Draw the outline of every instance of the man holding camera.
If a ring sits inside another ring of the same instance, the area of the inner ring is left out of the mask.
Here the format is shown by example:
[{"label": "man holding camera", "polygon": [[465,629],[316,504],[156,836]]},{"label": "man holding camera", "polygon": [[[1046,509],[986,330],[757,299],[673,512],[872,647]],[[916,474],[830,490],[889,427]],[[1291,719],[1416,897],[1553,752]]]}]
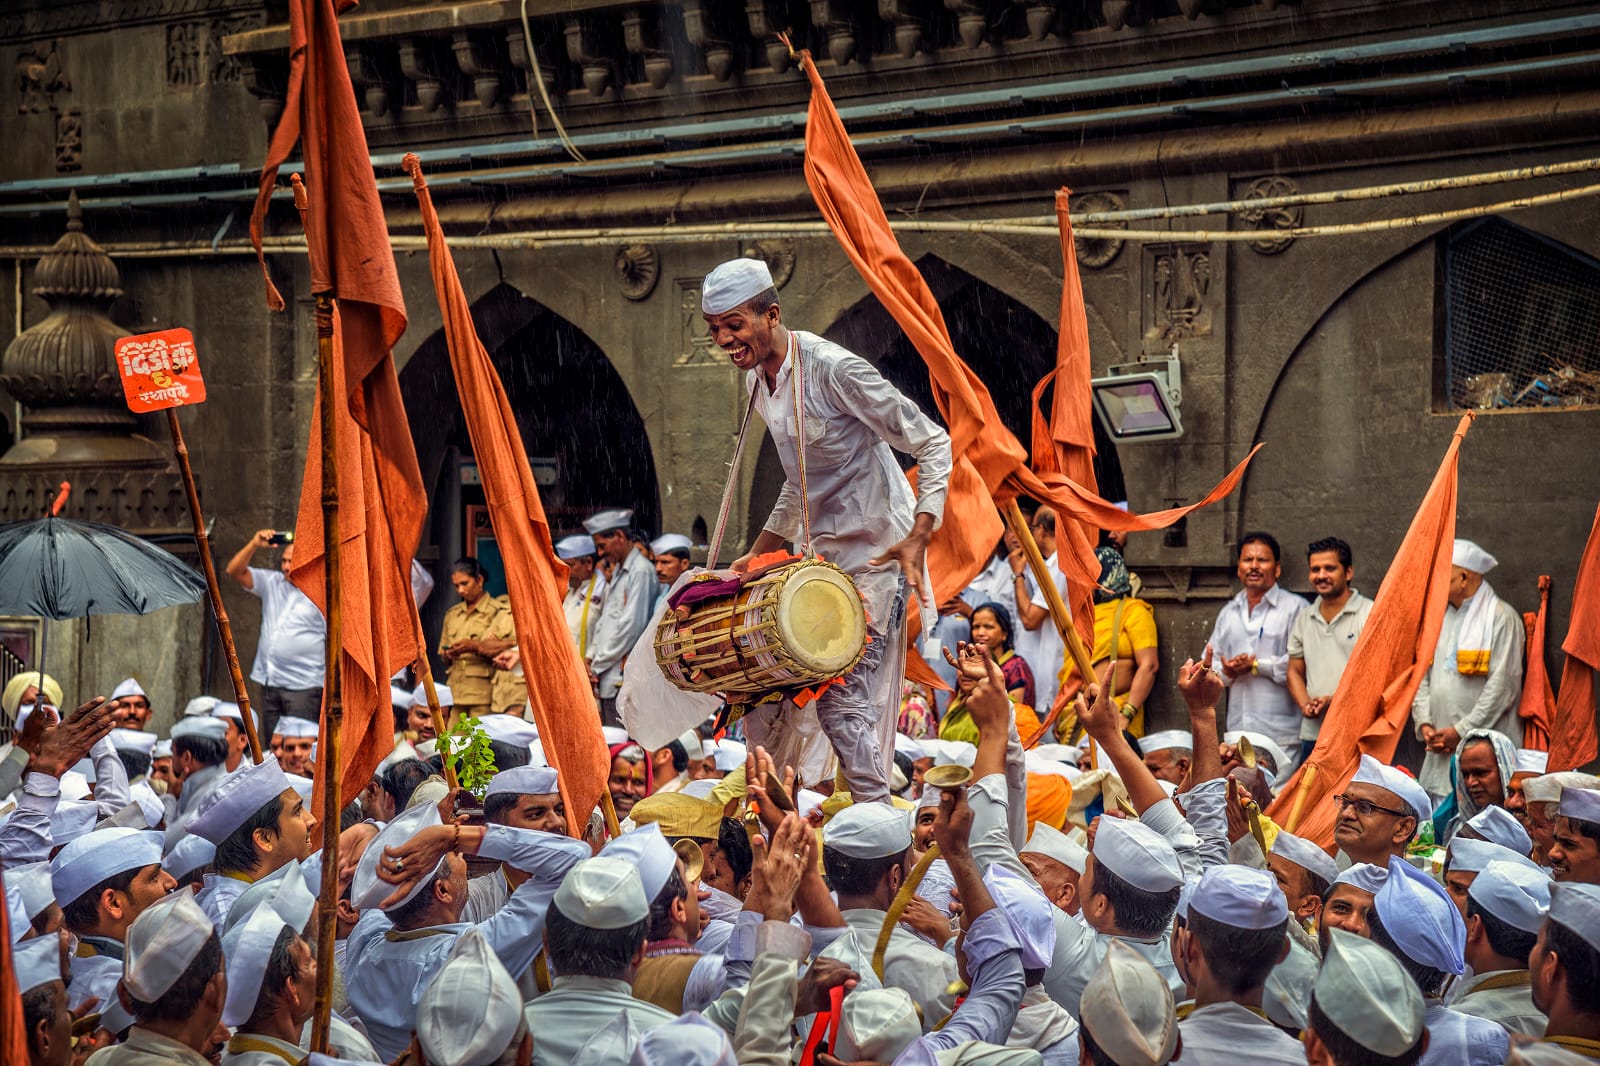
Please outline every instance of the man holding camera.
[{"label": "man holding camera", "polygon": [[[325,620],[319,608],[288,579],[293,553],[292,535],[267,529],[259,530],[228,563],[226,570],[231,578],[262,601],[262,615],[257,653],[250,677],[261,687],[260,723],[263,737],[271,735],[279,718],[285,715],[319,721],[325,668]],[[277,571],[249,565],[260,549],[282,545],[282,556]]]}]

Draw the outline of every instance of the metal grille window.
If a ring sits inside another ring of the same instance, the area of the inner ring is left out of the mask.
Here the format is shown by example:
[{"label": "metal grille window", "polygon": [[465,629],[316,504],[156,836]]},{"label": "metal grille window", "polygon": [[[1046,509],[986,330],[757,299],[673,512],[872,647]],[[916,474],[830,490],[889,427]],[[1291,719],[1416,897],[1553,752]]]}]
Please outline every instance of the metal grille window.
[{"label": "metal grille window", "polygon": [[1600,262],[1565,246],[1492,217],[1456,228],[1444,241],[1445,342],[1445,398],[1450,407],[1484,409],[1600,405]]}]

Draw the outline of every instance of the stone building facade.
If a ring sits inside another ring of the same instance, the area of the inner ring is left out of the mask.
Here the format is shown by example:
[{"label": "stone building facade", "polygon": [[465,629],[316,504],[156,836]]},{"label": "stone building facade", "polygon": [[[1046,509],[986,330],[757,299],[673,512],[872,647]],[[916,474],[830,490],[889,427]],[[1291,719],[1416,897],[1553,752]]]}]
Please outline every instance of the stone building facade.
[{"label": "stone building facade", "polygon": [[[498,360],[558,526],[600,505],[634,505],[648,531],[681,530],[701,542],[714,519],[741,407],[739,380],[704,337],[696,286],[707,269],[733,254],[758,253],[775,265],[786,322],[846,342],[927,403],[926,372],[830,238],[792,224],[818,221],[800,170],[807,86],[772,33],[787,28],[812,51],[892,218],[958,221],[1047,219],[1057,187],[1071,185],[1078,210],[1140,209],[1438,179],[1600,157],[1600,17],[1591,4],[1553,0],[690,0],[626,3],[529,0],[535,74],[516,0],[369,0],[340,20],[349,60],[399,255],[412,324],[395,352],[433,505],[424,557],[441,581],[425,612],[435,623],[448,603],[448,560],[470,548],[477,496],[401,154],[419,151],[450,234],[496,239],[455,253],[485,343]],[[1304,544],[1334,534],[1354,544],[1358,587],[1372,595],[1453,431],[1462,403],[1505,401],[1476,420],[1462,453],[1459,530],[1501,558],[1494,586],[1521,610],[1537,606],[1536,576],[1553,574],[1552,635],[1563,634],[1576,563],[1599,496],[1600,405],[1578,385],[1600,369],[1600,200],[1582,197],[1474,219],[1450,213],[1591,184],[1593,171],[1378,199],[1126,223],[1173,239],[1079,242],[1096,371],[1179,348],[1185,436],[1172,442],[1102,446],[1101,487],[1148,511],[1197,497],[1259,441],[1268,442],[1237,494],[1167,533],[1135,534],[1127,552],[1158,612],[1164,677],[1202,642],[1231,584],[1234,546],[1244,530],[1271,529],[1285,545],[1284,582],[1304,590]],[[222,560],[256,528],[293,523],[314,385],[315,347],[304,256],[275,251],[268,265],[291,308],[267,311],[256,264],[240,245],[270,124],[283,110],[287,16],[273,0],[30,0],[0,12],[0,36],[18,63],[13,105],[0,108],[3,312],[20,330],[45,314],[30,292],[38,254],[61,234],[68,191],[78,191],[88,231],[117,259],[124,293],[111,314],[132,332],[186,324],[201,344],[210,399],[183,416]],[[902,241],[938,294],[959,349],[989,385],[1008,424],[1026,440],[1028,391],[1053,362],[1062,270],[1057,240],[1050,234],[907,233]],[[737,483],[735,541],[758,530],[780,478],[771,446],[750,449]],[[215,656],[180,656],[155,680],[168,703],[226,680]],[[143,660],[110,642],[75,662],[82,689],[111,684]],[[1272,231],[1404,216],[1440,215],[1421,225],[1287,241]],[[608,227],[697,227],[698,239],[609,237]],[[229,603],[248,665],[257,611],[230,591]],[[540,81],[586,163],[563,149],[535,85]],[[1251,242],[1185,239],[1196,228],[1260,231]],[[197,612],[173,639],[203,645],[208,631]],[[298,226],[282,200],[268,232],[292,237]],[[5,521],[24,516],[0,489]],[[559,246],[528,238],[567,232]]]}]

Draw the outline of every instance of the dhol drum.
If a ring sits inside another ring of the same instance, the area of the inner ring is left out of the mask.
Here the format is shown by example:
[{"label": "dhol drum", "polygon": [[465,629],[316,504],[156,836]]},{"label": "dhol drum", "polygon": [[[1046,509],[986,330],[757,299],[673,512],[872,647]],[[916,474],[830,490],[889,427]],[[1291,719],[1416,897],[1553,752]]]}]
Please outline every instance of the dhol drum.
[{"label": "dhol drum", "polygon": [[851,578],[833,563],[811,558],[779,566],[747,582],[735,594],[692,604],[685,620],[669,609],[659,624],[655,639],[656,657],[664,675],[682,690],[722,694],[733,701],[758,699],[776,693],[801,690],[842,676],[854,668],[865,650],[867,631],[863,601]]}]

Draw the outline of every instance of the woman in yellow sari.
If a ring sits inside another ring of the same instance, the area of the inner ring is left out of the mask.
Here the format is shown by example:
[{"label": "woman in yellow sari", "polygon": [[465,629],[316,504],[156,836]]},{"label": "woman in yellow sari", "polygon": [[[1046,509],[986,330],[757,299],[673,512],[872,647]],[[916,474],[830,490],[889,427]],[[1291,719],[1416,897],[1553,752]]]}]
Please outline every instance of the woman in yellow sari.
[{"label": "woman in yellow sari", "polygon": [[[1091,655],[1097,682],[1103,686],[1110,679],[1114,698],[1125,719],[1125,729],[1136,738],[1145,734],[1144,705],[1152,690],[1159,666],[1157,633],[1151,605],[1133,595],[1130,578],[1120,552],[1106,544],[1095,551],[1102,567],[1094,596],[1095,640]],[[1069,657],[1063,671],[1062,690],[1073,692],[1082,686]]]}]

